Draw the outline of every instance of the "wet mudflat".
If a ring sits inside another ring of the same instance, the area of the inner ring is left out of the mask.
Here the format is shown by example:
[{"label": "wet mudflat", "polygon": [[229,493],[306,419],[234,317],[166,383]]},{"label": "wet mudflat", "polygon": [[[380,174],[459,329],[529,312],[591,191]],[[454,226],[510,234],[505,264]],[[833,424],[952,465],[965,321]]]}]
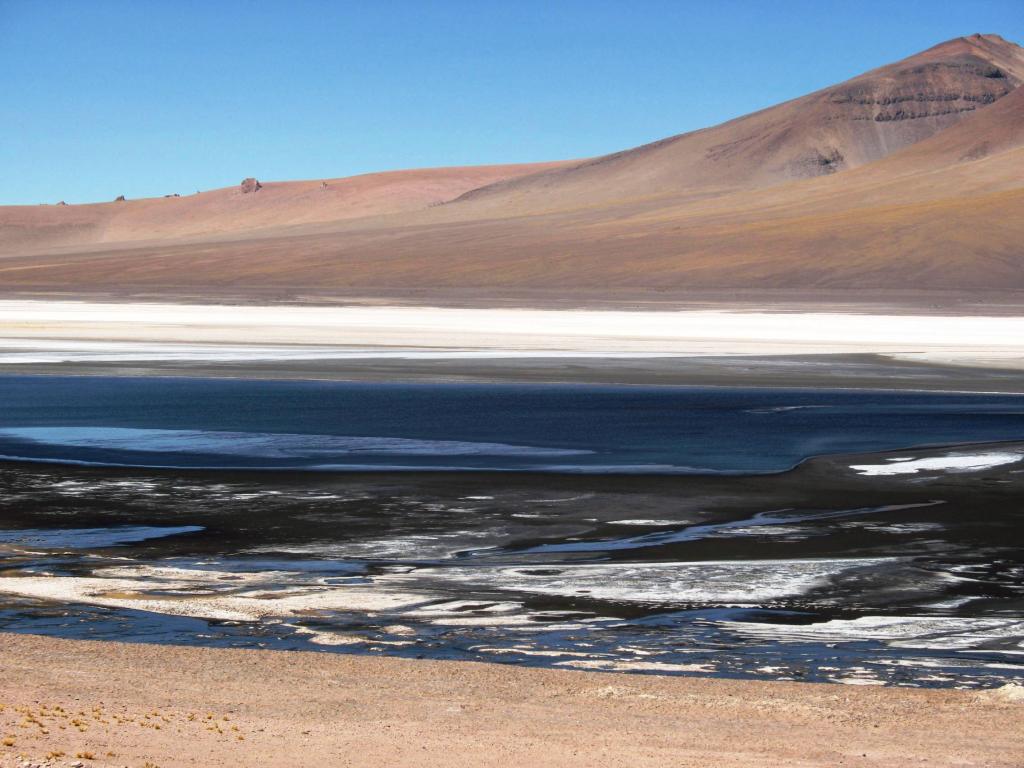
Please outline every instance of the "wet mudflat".
[{"label": "wet mudflat", "polygon": [[973,688],[1024,679],[1024,557],[1022,493],[1024,445],[999,444],[811,459],[792,471],[765,475],[668,476],[468,472],[430,473],[357,473],[173,470],[7,464],[0,472],[0,630],[61,636],[199,645],[323,650],[606,670]]}]

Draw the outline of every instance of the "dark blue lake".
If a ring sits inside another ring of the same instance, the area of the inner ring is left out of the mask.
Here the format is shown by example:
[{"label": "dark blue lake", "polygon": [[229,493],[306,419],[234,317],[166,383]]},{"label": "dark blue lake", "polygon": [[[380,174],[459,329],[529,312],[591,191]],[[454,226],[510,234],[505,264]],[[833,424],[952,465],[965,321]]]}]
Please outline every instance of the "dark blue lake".
[{"label": "dark blue lake", "polygon": [[308,469],[503,470],[562,472],[703,473],[781,471],[813,455],[895,449],[926,445],[1024,439],[1024,396],[944,394],[905,392],[562,385],[401,384],[196,379],[0,376],[0,454],[6,458],[135,466],[304,468]]}]

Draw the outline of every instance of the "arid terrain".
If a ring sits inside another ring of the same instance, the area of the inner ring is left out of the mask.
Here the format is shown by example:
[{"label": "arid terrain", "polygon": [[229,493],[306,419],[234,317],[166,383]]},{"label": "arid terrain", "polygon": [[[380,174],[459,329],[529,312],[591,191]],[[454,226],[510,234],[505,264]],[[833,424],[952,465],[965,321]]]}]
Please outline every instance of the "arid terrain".
[{"label": "arid terrain", "polygon": [[328,302],[353,299],[503,302],[533,305],[578,300],[664,301],[781,296],[859,301],[909,297],[927,307],[930,296],[1018,298],[1024,289],[1021,246],[1024,230],[1024,49],[996,35],[974,35],[954,40],[826,89],[717,126],[603,157],[537,166],[501,166],[411,171],[305,182],[257,183],[191,195],[79,205],[14,206],[0,209],[0,291],[7,295]]},{"label": "arid terrain", "polygon": [[646,677],[503,667],[496,665],[341,656],[332,654],[264,652],[97,643],[5,634],[0,643],[0,669],[5,677],[0,702],[0,766],[31,764],[108,766],[369,765],[471,766],[484,754],[501,764],[544,766],[839,766],[1019,766],[1024,752],[1021,692],[1013,686],[986,692],[861,688],[808,684]]}]

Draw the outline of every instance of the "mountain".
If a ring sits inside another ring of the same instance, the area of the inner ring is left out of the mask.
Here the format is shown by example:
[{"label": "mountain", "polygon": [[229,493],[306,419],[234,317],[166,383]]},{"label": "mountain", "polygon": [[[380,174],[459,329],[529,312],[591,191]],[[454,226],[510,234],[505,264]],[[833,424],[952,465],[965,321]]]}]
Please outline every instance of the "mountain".
[{"label": "mountain", "polygon": [[[205,296],[248,300],[364,297],[496,301],[683,300],[708,295],[736,297],[771,291],[808,299],[825,296],[861,301],[895,294],[1024,294],[1024,49],[993,34],[958,38],[829,88],[717,126],[603,157],[544,166],[409,172],[329,182],[348,191],[326,206],[320,181],[265,186],[257,192],[222,191],[184,198],[84,206],[0,208],[0,291],[111,293],[144,296]],[[105,210],[103,222],[50,234],[57,217],[96,207]],[[207,206],[201,216],[178,213],[185,200]]]},{"label": "mountain", "polygon": [[1024,80],[1024,50],[994,34],[952,40],[894,64],[870,71],[836,86],[710,128],[676,136],[634,149],[467,192],[463,199],[475,199],[507,212],[539,211],[650,196],[721,192],[778,184],[797,179],[828,175],[870,163],[954,126],[1015,90]]}]

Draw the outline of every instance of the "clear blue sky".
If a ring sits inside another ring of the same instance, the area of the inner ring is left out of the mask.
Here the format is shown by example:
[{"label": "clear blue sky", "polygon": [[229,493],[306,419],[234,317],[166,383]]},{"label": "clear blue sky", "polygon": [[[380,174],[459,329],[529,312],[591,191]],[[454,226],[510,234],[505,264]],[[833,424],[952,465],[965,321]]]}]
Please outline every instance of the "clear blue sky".
[{"label": "clear blue sky", "polygon": [[75,202],[158,195],[231,185],[250,175],[273,180],[338,176],[395,168],[544,160],[600,154],[712,124],[809,92],[962,34],[993,32],[1024,42],[1024,0],[749,1],[451,0],[332,2],[237,2],[230,0],[67,0],[0,0],[0,203]]}]

